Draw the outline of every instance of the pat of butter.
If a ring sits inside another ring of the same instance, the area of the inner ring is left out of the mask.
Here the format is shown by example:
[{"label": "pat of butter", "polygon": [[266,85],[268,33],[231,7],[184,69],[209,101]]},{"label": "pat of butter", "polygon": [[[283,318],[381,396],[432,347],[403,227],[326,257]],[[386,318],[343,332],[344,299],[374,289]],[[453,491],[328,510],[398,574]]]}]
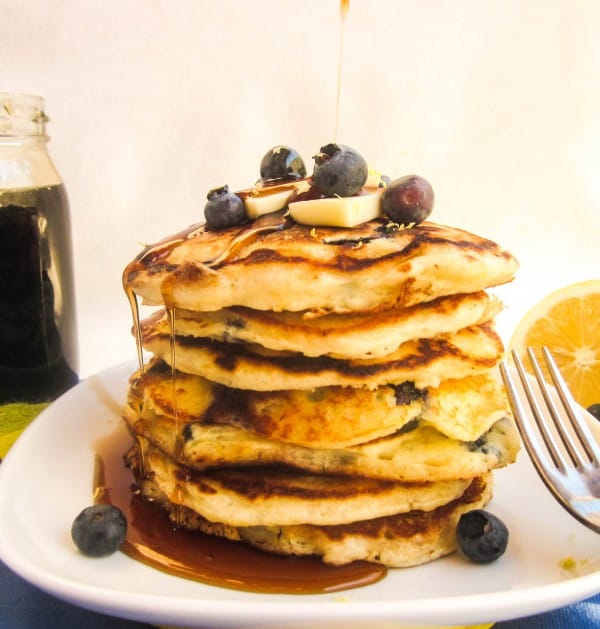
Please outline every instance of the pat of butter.
[{"label": "pat of butter", "polygon": [[296,197],[299,194],[308,190],[310,186],[310,182],[306,179],[302,179],[294,182],[285,182],[268,186],[258,186],[249,191],[244,201],[247,216],[252,220],[262,215],[279,211],[287,206],[289,201]]},{"label": "pat of butter", "polygon": [[246,213],[250,219],[254,219],[262,215],[278,211],[284,208],[292,197],[296,195],[296,189],[290,189],[281,191],[262,195],[263,196],[248,196],[245,200]]},{"label": "pat of butter", "polygon": [[289,211],[293,220],[301,224],[319,226],[346,227],[351,228],[380,216],[381,212],[381,190],[350,197],[337,197],[323,198],[289,203]]}]

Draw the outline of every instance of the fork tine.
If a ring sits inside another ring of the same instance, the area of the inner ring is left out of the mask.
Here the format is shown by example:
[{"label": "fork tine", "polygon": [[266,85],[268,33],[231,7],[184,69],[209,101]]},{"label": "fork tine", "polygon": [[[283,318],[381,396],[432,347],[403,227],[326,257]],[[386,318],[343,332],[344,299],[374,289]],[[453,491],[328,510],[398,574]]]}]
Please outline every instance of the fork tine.
[{"label": "fork tine", "polygon": [[[572,462],[576,467],[585,465],[587,461],[582,458],[580,451],[575,442],[571,433],[566,429],[564,420],[562,419],[563,415],[558,409],[556,404],[549,390],[533,348],[529,347],[527,350],[527,354],[535,375],[539,389],[543,397],[548,411],[559,436]],[[564,407],[564,402],[561,398]]]},{"label": "fork tine", "polygon": [[[578,457],[583,464],[590,462],[596,465],[600,464],[600,448],[595,438],[592,434],[585,420],[578,411],[576,403],[562,375],[559,370],[553,357],[547,347],[542,347],[542,352],[554,385],[561,400],[563,406],[572,426],[580,441],[582,447],[588,457],[589,461],[583,461]],[[570,443],[573,444],[572,438]]]},{"label": "fork tine", "polygon": [[506,364],[503,360],[500,364],[500,370],[509,402],[523,441],[529,453],[534,464],[542,476],[545,477],[545,466],[543,462],[537,454],[540,446],[540,441],[538,437],[534,432],[529,422],[522,420],[527,414],[521,401],[515,384],[507,368]]},{"label": "fork tine", "polygon": [[[519,386],[516,385],[506,361],[500,362],[500,370],[510,405],[529,457],[541,479],[557,501],[572,515],[589,528],[600,533],[600,467],[597,463],[575,466],[566,463],[568,448],[563,439],[563,434],[570,434],[574,444],[579,422],[576,411],[568,420],[564,417],[570,404],[574,410],[578,408],[569,394],[565,394],[566,407],[559,412],[555,397],[544,380],[539,364],[532,350],[528,350],[538,383],[534,383],[530,375],[526,373],[519,357],[513,350],[512,355],[518,376]],[[589,446],[596,456],[600,447],[588,428],[584,426],[581,430],[583,437],[589,435]],[[551,370],[557,378],[554,385],[569,392],[550,356]],[[580,456],[582,448],[575,446]],[[553,419],[544,419],[549,413]],[[542,352],[547,359],[548,350]],[[572,426],[568,426],[568,421],[574,422]],[[556,424],[549,428],[546,424]]]},{"label": "fork tine", "polygon": [[[544,414],[540,407],[538,400],[529,381],[522,362],[517,353],[513,349],[512,354],[513,360],[520,378],[521,383],[536,423],[539,432],[554,464],[559,469],[564,470],[568,467],[568,463],[552,432],[548,428],[544,420]],[[528,422],[523,420],[518,423],[532,432]],[[528,414],[521,409],[521,413],[520,417],[526,418]],[[540,444],[539,438],[537,441],[538,445],[537,449],[539,452]]]}]

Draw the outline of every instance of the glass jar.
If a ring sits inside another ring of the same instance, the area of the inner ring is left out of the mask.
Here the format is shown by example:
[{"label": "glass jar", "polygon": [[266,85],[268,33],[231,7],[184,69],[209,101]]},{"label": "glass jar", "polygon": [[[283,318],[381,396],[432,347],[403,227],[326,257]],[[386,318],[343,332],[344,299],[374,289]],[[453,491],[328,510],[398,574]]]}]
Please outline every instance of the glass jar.
[{"label": "glass jar", "polygon": [[53,400],[77,382],[78,355],[70,216],[65,187],[47,152],[46,118],[41,97],[21,94],[0,93],[0,404],[11,402],[43,402]]}]

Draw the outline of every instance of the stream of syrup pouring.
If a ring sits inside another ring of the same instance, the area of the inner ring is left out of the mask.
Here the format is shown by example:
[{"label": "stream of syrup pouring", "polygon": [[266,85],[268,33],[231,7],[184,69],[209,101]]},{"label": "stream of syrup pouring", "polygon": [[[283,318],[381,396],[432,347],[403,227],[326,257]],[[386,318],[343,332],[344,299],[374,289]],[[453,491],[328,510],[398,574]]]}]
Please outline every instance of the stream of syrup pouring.
[{"label": "stream of syrup pouring", "polygon": [[341,92],[342,75],[344,44],[344,38],[346,19],[347,14],[349,10],[350,0],[340,0],[340,9],[341,21],[339,46],[338,63],[337,75],[336,98],[335,120],[334,135],[334,142],[337,142],[339,124]]},{"label": "stream of syrup pouring", "polygon": [[[122,457],[132,443],[126,432],[122,437],[112,437],[96,444],[96,464],[94,478],[94,495],[97,501],[115,505],[123,511],[128,521],[128,531],[122,550],[130,557],[165,572],[212,585],[253,592],[303,594],[333,592],[368,585],[385,577],[386,567],[365,562],[356,562],[341,566],[328,566],[316,557],[285,557],[263,552],[242,543],[219,538],[194,531],[187,531],[175,525],[180,517],[175,510],[173,523],[162,508],[145,500],[142,496],[132,490],[134,479],[132,473],[124,465]],[[261,218],[231,241],[221,255],[206,264],[215,267],[235,254],[246,243],[253,240],[266,231],[285,229],[286,221],[280,216],[272,217],[266,216]],[[176,435],[182,434],[177,410],[175,336],[176,311],[167,296],[163,296],[170,325],[171,349],[171,376]],[[136,294],[127,284],[128,267],[123,276],[123,284],[131,308],[140,373],[144,371],[139,305]],[[146,258],[162,255],[196,234],[197,225],[165,241],[144,249],[134,264],[142,264]],[[340,0],[341,28],[338,68],[334,140],[338,129],[342,70],[344,22],[349,8],[349,0]],[[139,451],[139,463],[143,475],[143,452]],[[177,488],[171,499],[178,503]],[[176,449],[181,447],[181,439],[177,440]]]}]

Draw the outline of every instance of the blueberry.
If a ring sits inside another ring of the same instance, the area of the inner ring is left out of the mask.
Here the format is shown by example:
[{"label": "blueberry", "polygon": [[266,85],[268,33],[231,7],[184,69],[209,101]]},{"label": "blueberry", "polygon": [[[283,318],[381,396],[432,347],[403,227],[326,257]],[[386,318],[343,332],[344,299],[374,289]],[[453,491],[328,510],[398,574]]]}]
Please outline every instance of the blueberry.
[{"label": "blueberry", "polygon": [[346,197],[357,194],[363,188],[368,176],[368,167],[364,158],[354,149],[346,146],[330,143],[320,149],[320,153],[314,157],[316,163],[313,177],[316,187],[325,195],[331,197],[335,196]]},{"label": "blueberry", "polygon": [[506,550],[509,535],[506,525],[496,516],[482,509],[475,509],[462,514],[459,520],[456,531],[458,544],[466,557],[477,563],[489,563],[499,558]]},{"label": "blueberry", "polygon": [[111,554],[120,548],[125,539],[127,530],[127,521],[122,511],[113,505],[105,504],[97,504],[86,508],[74,519],[71,529],[71,535],[75,544],[83,554],[92,557],[101,557]]},{"label": "blueberry", "polygon": [[285,146],[277,146],[270,149],[263,157],[260,164],[260,175],[263,182],[295,180],[306,177],[306,170],[304,162],[298,152],[292,148]]},{"label": "blueberry", "polygon": [[417,175],[408,175],[393,181],[386,187],[382,199],[382,212],[395,222],[406,225],[411,223],[418,224],[427,218],[433,209],[434,199],[433,189],[427,180]]},{"label": "blueberry", "polygon": [[244,204],[242,199],[237,195],[229,191],[229,187],[226,185],[221,187],[212,189],[207,194],[207,202],[204,209],[205,218],[207,226],[211,229],[216,230],[222,229],[243,223],[247,218]]}]

